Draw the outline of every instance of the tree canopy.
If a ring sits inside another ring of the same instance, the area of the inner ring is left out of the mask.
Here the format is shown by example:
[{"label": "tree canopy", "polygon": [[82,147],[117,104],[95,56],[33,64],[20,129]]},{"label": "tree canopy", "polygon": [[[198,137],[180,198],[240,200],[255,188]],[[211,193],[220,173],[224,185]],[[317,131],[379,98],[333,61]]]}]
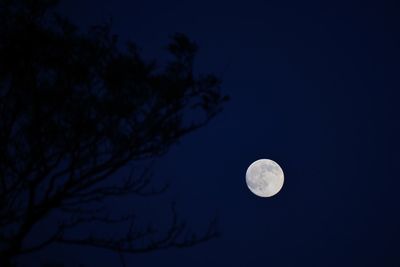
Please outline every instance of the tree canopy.
[{"label": "tree canopy", "polygon": [[[134,43],[120,44],[108,25],[93,26],[88,32],[82,32],[65,18],[52,12],[57,0],[9,0],[0,2],[0,255],[2,266],[11,265],[12,259],[23,253],[35,251],[55,242],[96,246],[123,252],[143,252],[167,247],[192,245],[215,236],[216,232],[211,228],[203,236],[188,238],[180,236],[185,227],[175,217],[170,229],[165,229],[164,234],[155,236],[151,229],[145,232],[130,228],[124,239],[106,240],[94,237],[72,238],[66,235],[66,229],[76,226],[83,222],[99,220],[106,221],[129,220],[130,214],[122,218],[99,217],[94,210],[82,212],[82,206],[95,203],[98,199],[129,194],[148,195],[159,193],[149,189],[150,177],[146,171],[132,175],[122,180],[113,178],[117,171],[135,161],[160,156],[185,135],[205,125],[222,110],[223,104],[228,98],[220,92],[220,80],[213,75],[197,75],[192,71],[197,46],[183,34],[175,34],[167,48],[172,58],[163,68],[159,68],[156,61],[147,61],[142,58],[140,51]],[[53,235],[29,247],[23,245],[34,226],[45,219],[55,210],[63,212],[65,220],[59,224]],[[136,245],[136,240],[151,237],[144,245]]]}]

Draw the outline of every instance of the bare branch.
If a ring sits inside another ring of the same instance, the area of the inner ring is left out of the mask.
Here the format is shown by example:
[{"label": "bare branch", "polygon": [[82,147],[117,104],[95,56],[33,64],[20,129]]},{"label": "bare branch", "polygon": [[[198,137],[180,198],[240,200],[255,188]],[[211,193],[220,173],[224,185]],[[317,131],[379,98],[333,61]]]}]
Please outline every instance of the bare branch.
[{"label": "bare branch", "polygon": [[179,248],[188,247],[202,243],[219,236],[215,219],[210,224],[205,233],[199,236],[186,230],[186,224],[178,220],[177,214],[174,207],[172,209],[172,221],[168,230],[163,234],[151,228],[144,231],[135,231],[132,223],[128,232],[124,237],[115,239],[94,237],[94,235],[90,235],[85,238],[73,238],[61,237],[56,241],[61,243],[88,246],[108,249],[113,251],[127,253],[144,253],[151,252],[156,250],[172,248]]},{"label": "bare branch", "polygon": [[[168,48],[172,58],[163,69],[156,69],[157,64],[143,60],[134,44],[129,44],[127,49],[121,49],[107,24],[95,27],[88,33],[82,33],[67,20],[58,15],[54,17],[48,12],[52,7],[49,1],[6,1],[0,9],[0,256],[0,265],[8,267],[13,259],[24,253],[34,252],[56,242],[106,248],[119,252],[139,253],[172,247],[186,247],[206,241],[217,236],[214,224],[202,235],[197,236],[192,234],[173,209],[171,226],[167,229],[152,229],[140,230],[132,215],[117,215],[107,210],[103,202],[112,199],[129,196],[150,197],[164,193],[170,184],[157,184],[152,181],[151,165],[138,168],[138,164],[159,158],[186,135],[206,125],[222,108],[227,99],[220,91],[220,81],[213,75],[198,75],[192,72],[197,46],[184,35],[176,34]],[[127,224],[127,235],[118,239],[108,239],[94,234],[84,238],[70,236],[71,231],[85,224],[100,224],[105,227]],[[60,222],[52,235],[30,247],[26,247],[33,228],[50,219],[53,213],[59,215]],[[119,177],[126,166],[134,166],[133,172],[127,177]]]}]

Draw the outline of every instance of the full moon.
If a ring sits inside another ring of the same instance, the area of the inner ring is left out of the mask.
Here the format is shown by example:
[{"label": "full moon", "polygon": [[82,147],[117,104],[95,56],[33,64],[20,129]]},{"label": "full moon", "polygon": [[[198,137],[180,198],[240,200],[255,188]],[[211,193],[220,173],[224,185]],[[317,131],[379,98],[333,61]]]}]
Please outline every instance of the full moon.
[{"label": "full moon", "polygon": [[284,176],[283,172],[281,168],[275,161],[267,159],[261,159],[252,163],[248,168],[246,172],[246,183],[251,192],[258,196],[263,197],[269,197],[273,196],[278,193],[281,189],[283,185],[284,181]]}]

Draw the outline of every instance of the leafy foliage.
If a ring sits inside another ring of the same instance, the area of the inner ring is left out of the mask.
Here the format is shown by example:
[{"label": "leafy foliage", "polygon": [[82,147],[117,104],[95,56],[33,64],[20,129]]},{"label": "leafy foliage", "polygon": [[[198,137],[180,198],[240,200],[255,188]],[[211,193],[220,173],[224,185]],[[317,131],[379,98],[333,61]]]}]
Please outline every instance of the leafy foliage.
[{"label": "leafy foliage", "polygon": [[[192,68],[197,46],[184,35],[176,34],[168,48],[173,58],[162,71],[156,68],[156,63],[143,60],[136,46],[131,43],[122,49],[107,25],[93,27],[88,33],[81,33],[68,20],[50,12],[57,1],[9,0],[0,3],[0,257],[4,266],[9,265],[12,258],[24,253],[34,251],[54,242],[89,245],[108,248],[116,251],[135,252],[147,251],[172,246],[188,246],[215,236],[215,231],[211,229],[202,237],[186,240],[179,239],[179,235],[185,226],[179,224],[174,213],[174,222],[164,235],[141,247],[135,245],[136,239],[150,233],[137,232],[133,229],[124,240],[104,240],[93,238],[72,239],[65,235],[65,229],[92,220],[110,221],[130,218],[99,218],[94,214],[84,216],[79,211],[82,205],[112,196],[127,194],[150,195],[155,192],[148,192],[149,177],[147,172],[133,175],[122,182],[113,182],[113,175],[124,166],[141,159],[153,158],[162,154],[185,135],[203,126],[220,111],[227,98],[219,92],[219,80],[213,75],[195,76]],[[64,211],[66,220],[59,225],[54,235],[31,247],[24,247],[24,243],[33,227],[55,210]]]}]

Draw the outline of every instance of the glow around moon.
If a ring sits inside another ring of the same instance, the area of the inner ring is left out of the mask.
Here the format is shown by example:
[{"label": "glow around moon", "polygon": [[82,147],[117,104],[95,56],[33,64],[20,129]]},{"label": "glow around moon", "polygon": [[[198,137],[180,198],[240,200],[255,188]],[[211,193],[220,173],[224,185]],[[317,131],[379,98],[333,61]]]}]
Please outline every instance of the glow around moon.
[{"label": "glow around moon", "polygon": [[263,197],[269,197],[273,196],[278,193],[281,189],[283,185],[284,181],[284,174],[280,166],[274,161],[267,159],[261,159],[252,163],[248,168],[246,172],[246,183],[251,192],[258,196]]}]

